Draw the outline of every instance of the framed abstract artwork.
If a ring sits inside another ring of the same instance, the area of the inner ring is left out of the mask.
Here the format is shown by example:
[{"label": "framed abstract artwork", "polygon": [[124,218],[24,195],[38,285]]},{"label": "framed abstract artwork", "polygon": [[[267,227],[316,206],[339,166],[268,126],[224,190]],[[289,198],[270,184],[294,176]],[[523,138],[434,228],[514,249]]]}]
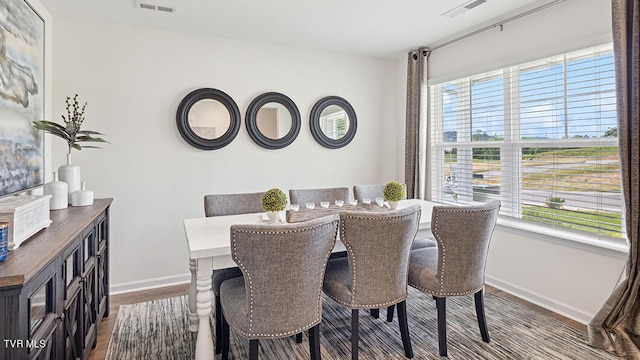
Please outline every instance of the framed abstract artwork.
[{"label": "framed abstract artwork", "polygon": [[42,185],[44,181],[44,147],[43,132],[33,129],[32,121],[44,119],[45,21],[25,0],[0,0],[0,196],[18,193]]}]

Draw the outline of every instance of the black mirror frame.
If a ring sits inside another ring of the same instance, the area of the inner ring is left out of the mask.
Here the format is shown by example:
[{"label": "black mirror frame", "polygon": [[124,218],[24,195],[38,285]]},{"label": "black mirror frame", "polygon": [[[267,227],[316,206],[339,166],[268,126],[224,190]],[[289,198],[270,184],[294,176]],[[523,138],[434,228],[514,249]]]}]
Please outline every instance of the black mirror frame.
[{"label": "black mirror frame", "polygon": [[[291,144],[298,136],[301,126],[301,117],[298,109],[294,102],[290,98],[283,94],[275,92],[268,92],[258,96],[252,101],[248,107],[245,118],[246,126],[249,135],[254,142],[260,146],[267,149],[281,149]],[[272,139],[264,135],[259,129],[257,125],[257,113],[261,107],[270,102],[276,102],[286,107],[290,114],[292,119],[291,129],[286,135],[278,139]]]},{"label": "black mirror frame", "polygon": [[[312,135],[316,141],[325,148],[334,149],[342,148],[351,142],[355,136],[357,128],[357,120],[355,111],[349,102],[343,98],[336,96],[327,96],[316,102],[313,107],[310,114],[309,124]],[[331,139],[322,132],[320,125],[320,116],[323,110],[330,105],[337,105],[344,109],[348,116],[349,120],[349,128],[344,136],[339,139]]]},{"label": "black mirror frame", "polygon": [[[239,108],[233,99],[227,94],[219,90],[211,88],[201,88],[193,91],[183,98],[177,109],[176,120],[178,129],[181,135],[186,142],[195,147],[204,150],[214,150],[219,149],[231,143],[237,135],[241,126],[241,116]],[[212,99],[220,102],[226,107],[229,112],[230,118],[230,125],[226,132],[220,137],[213,139],[206,139],[198,136],[188,124],[188,115],[191,108],[195,103],[204,99]]]}]

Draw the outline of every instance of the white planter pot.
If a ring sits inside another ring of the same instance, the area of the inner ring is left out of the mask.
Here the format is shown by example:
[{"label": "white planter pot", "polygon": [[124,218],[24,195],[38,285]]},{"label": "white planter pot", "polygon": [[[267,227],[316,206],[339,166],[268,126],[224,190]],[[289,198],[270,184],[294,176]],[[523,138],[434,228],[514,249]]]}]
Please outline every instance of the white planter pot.
[{"label": "white planter pot", "polygon": [[268,224],[278,224],[279,222],[279,212],[269,211],[267,211],[268,220]]},{"label": "white planter pot", "polygon": [[55,210],[64,209],[68,207],[68,187],[67,183],[58,180],[57,172],[53,172],[53,181],[50,182],[44,185],[43,191],[45,195],[51,195],[50,204],[50,210]]},{"label": "white planter pot", "polygon": [[93,204],[94,196],[93,191],[89,190],[86,190],[84,181],[81,185],[81,189],[72,193],[72,206],[87,206]]}]

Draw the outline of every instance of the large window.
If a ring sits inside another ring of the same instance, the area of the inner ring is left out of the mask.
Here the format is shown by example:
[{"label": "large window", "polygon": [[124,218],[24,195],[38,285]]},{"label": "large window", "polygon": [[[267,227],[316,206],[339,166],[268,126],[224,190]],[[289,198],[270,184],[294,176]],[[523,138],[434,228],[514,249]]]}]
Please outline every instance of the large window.
[{"label": "large window", "polygon": [[613,56],[611,46],[606,45],[431,86],[430,108],[431,136],[431,194],[434,201],[466,204],[496,199],[502,200],[501,214],[523,220],[605,236],[622,237],[621,217],[620,164],[618,150]]}]

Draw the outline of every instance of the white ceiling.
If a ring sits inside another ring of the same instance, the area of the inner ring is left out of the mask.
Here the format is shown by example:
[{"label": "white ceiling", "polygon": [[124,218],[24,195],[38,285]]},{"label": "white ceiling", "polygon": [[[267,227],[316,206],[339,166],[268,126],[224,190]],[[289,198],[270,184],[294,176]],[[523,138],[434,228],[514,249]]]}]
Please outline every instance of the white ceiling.
[{"label": "white ceiling", "polygon": [[552,0],[491,0],[452,19],[440,14],[465,3],[469,0],[231,0],[142,0],[142,2],[165,6],[175,7],[175,13],[165,13],[136,7],[134,0],[40,0],[54,17],[72,17],[95,21],[105,22],[248,41],[385,58],[398,58],[410,50],[423,46],[432,46],[538,6],[552,2]]}]

